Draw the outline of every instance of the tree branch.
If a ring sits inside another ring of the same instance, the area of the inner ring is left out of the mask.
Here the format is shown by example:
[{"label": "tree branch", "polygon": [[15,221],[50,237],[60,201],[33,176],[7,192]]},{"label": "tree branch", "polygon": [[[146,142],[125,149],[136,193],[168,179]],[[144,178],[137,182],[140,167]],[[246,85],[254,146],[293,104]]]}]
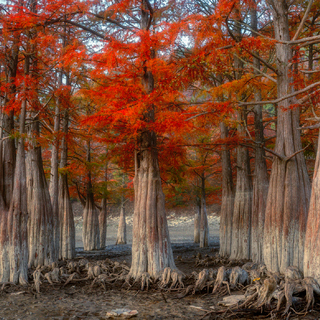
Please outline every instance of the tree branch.
[{"label": "tree branch", "polygon": [[[241,106],[244,105],[248,105],[267,104],[276,104],[282,101],[293,97],[297,95],[305,92],[315,87],[320,85],[320,81],[318,82],[316,82],[311,85],[308,86],[303,89],[299,90],[287,95],[277,99],[268,101],[260,101],[254,102],[256,101],[248,102],[239,102],[240,107]],[[304,98],[297,101],[300,104],[304,102]]]},{"label": "tree branch", "polygon": [[309,3],[302,20],[300,23],[300,24],[293,38],[292,37],[292,41],[293,41],[297,40],[305,23],[310,11],[311,7],[313,3],[313,0],[309,0]]}]

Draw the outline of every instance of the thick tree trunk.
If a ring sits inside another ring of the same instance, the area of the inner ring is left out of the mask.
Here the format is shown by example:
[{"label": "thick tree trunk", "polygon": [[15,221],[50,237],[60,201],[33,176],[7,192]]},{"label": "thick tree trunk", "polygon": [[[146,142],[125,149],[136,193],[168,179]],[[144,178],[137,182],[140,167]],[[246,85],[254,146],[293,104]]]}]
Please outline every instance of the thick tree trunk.
[{"label": "thick tree trunk", "polygon": [[[28,180],[27,178],[28,210],[29,215],[28,224],[28,237],[29,257],[28,268],[41,266],[50,264],[58,259],[58,254],[54,245],[53,230],[53,214],[51,202],[46,179],[44,173],[40,146],[36,145],[28,151]],[[36,121],[32,127],[37,126],[35,132],[39,132],[38,121]]]},{"label": "thick tree trunk", "polygon": [[197,206],[198,211],[195,213],[194,220],[194,243],[200,243],[200,226],[201,208],[201,201],[199,198],[199,202]]},{"label": "thick tree trunk", "polygon": [[[167,267],[175,269],[175,267],[169,234],[165,210],[165,202],[164,195],[162,190],[156,141],[157,143],[157,138],[155,133],[144,129],[139,136],[137,143],[139,149],[135,154],[135,176],[134,180],[135,200],[133,227],[132,263],[129,275],[136,279],[141,277],[144,272],[148,272],[153,277],[158,277],[163,270]],[[154,90],[154,80],[152,72],[147,68],[145,60],[143,67],[142,83],[146,95],[148,95]],[[148,31],[152,21],[148,7],[148,2],[143,0],[141,4],[141,30]],[[155,111],[153,105],[149,105],[142,116],[145,122],[154,122],[155,118]],[[154,56],[154,50],[150,48],[151,57]]]},{"label": "thick tree trunk", "polygon": [[119,222],[117,237],[116,244],[125,244],[127,243],[126,232],[126,218],[125,209],[124,200],[122,199]]},{"label": "thick tree trunk", "polygon": [[3,128],[2,133],[3,131],[3,138],[5,138],[2,143],[2,164],[1,171],[2,169],[1,176],[2,182],[1,191],[3,195],[3,198],[5,206],[9,207],[11,202],[14,178],[15,162],[16,161],[15,156],[16,156],[15,143],[13,138],[8,138],[13,134],[14,126],[14,121],[13,112],[9,112],[11,113],[8,115],[4,113],[2,121]]},{"label": "thick tree trunk", "polygon": [[85,207],[83,213],[83,231],[82,236],[83,240],[84,250],[95,250],[100,249],[100,243],[99,222],[98,215],[97,211],[95,207],[93,195],[92,191],[89,191],[87,195]]},{"label": "thick tree trunk", "polygon": [[[74,219],[72,207],[70,200],[67,173],[61,173],[59,179],[59,211],[60,233],[60,242],[59,259],[73,259],[75,256],[75,232]],[[67,144],[66,137],[68,133],[68,115],[66,110],[64,114],[63,125],[63,130],[64,136],[62,140],[61,147],[62,152],[61,155],[60,168],[63,168],[67,166]]]},{"label": "thick tree trunk", "polygon": [[305,277],[312,277],[316,279],[320,284],[320,257],[319,253],[320,247],[320,185],[320,150],[319,146],[320,142],[320,134],[318,140],[318,145],[312,185],[310,204],[309,208],[307,225],[306,230],[305,248],[304,255],[304,267],[303,269]]},{"label": "thick tree trunk", "polygon": [[[255,139],[257,143],[255,151],[255,165],[253,185],[252,213],[251,222],[251,258],[254,262],[263,263],[263,245],[264,225],[269,183],[267,168],[263,146],[264,137],[263,133],[262,110],[262,106],[255,106]],[[260,99],[260,94],[258,94],[256,99]]]},{"label": "thick tree trunk", "polygon": [[140,150],[136,152],[135,161],[135,176],[134,180],[135,200],[133,226],[132,261],[130,275],[134,278],[139,278],[144,272],[148,272],[152,277],[158,277],[165,267],[176,268],[173,257],[169,235],[165,210],[165,200],[161,185],[161,182],[156,145],[156,135],[151,132],[145,132],[141,135]]},{"label": "thick tree trunk", "polygon": [[[2,197],[0,197],[0,210],[1,215],[0,226],[0,268],[1,282],[12,282],[18,284],[27,284],[28,280],[28,273],[27,275],[28,266],[27,219],[28,221],[27,205],[26,182],[25,148],[24,143],[26,108],[26,98],[22,103],[20,118],[20,137],[18,142],[17,159],[14,175],[13,192],[11,199],[10,207],[8,212],[6,211],[5,204]],[[25,75],[29,74],[29,57],[25,56]],[[24,89],[26,91],[26,83]]]},{"label": "thick tree trunk", "polygon": [[[290,109],[290,105],[297,101],[294,99],[286,99],[278,104],[277,133],[275,152],[281,156],[275,158],[272,166],[265,218],[265,227],[263,249],[265,263],[268,269],[273,272],[284,272],[288,266],[295,266],[302,270],[303,266],[304,245],[306,224],[310,194],[310,183],[303,153],[294,154],[302,149],[299,127],[299,109]],[[289,62],[292,57],[292,50],[290,46],[279,42],[276,45],[276,52],[278,64],[278,99],[293,91],[291,84],[292,80],[289,74]],[[274,1],[268,0],[273,13],[275,36],[280,41],[290,41],[287,4],[284,0],[278,1]]]},{"label": "thick tree trunk", "polygon": [[[223,257],[228,257],[231,255],[232,233],[232,226],[234,206],[234,200],[235,196],[233,180],[232,175],[232,169],[231,165],[230,152],[227,145],[223,144],[221,153],[222,169],[222,201],[221,205],[220,226],[220,255]],[[225,124],[222,122],[220,125],[221,139],[226,139],[228,136],[228,130]]]},{"label": "thick tree trunk", "polygon": [[[91,178],[91,172],[89,167],[88,172],[87,195],[86,199],[85,206],[83,213],[83,229],[82,236],[83,240],[84,250],[95,250],[100,249],[100,241],[99,222],[98,213],[95,206]],[[90,166],[91,158],[91,151],[90,142],[88,139],[87,144],[87,162]]]},{"label": "thick tree trunk", "polygon": [[[252,184],[250,174],[250,165],[249,154],[247,148],[242,146],[238,146],[237,151],[237,177],[232,225],[231,250],[230,259],[250,259],[251,227],[252,194]],[[239,136],[241,137],[245,136],[245,129],[243,123],[246,123],[246,118],[245,111],[243,110],[238,112],[238,119],[239,123],[238,128]]]},{"label": "thick tree trunk", "polygon": [[103,249],[106,247],[107,231],[107,199],[105,198],[104,197],[101,201],[101,208],[99,214],[99,222],[100,240],[100,248]]},{"label": "thick tree trunk", "polygon": [[[59,198],[58,200],[59,192],[59,174],[58,170],[59,164],[59,141],[60,119],[60,110],[59,106],[60,102],[57,97],[56,102],[54,121],[54,132],[55,136],[52,145],[51,163],[50,182],[50,186],[49,191],[52,205],[53,217],[53,240],[56,252],[59,252],[60,242],[60,233],[59,210]],[[60,72],[59,77],[59,81],[58,85],[61,86],[62,84],[62,72]]]},{"label": "thick tree trunk", "polygon": [[[252,213],[251,224],[251,258],[254,262],[263,263],[263,242],[264,226],[266,205],[269,183],[269,179],[267,170],[267,166],[265,158],[265,152],[263,148],[264,140],[264,130],[262,108],[261,104],[254,107],[255,120],[255,140],[256,144],[255,155],[255,165],[253,185]],[[257,11],[255,8],[251,10],[251,27],[253,30],[257,30]],[[261,94],[259,89],[256,89],[255,96],[255,101],[261,101]],[[254,65],[259,71],[260,67],[259,59],[254,58]],[[253,36],[257,35],[253,32]],[[258,75],[258,71],[254,72]]]}]

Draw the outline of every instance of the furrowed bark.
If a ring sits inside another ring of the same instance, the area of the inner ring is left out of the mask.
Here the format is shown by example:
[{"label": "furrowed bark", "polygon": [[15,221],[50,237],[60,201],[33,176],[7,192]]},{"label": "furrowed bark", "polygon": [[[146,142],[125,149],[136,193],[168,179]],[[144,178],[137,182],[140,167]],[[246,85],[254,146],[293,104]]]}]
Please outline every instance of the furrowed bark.
[{"label": "furrowed bark", "polygon": [[126,234],[126,219],[125,206],[123,196],[121,205],[119,223],[117,237],[116,244],[125,244],[127,243]]},{"label": "furrowed bark", "polygon": [[[237,148],[237,178],[235,194],[234,207],[232,226],[232,233],[231,252],[230,259],[249,259],[250,257],[251,218],[252,202],[252,183],[251,178],[249,153],[246,147],[239,145]],[[242,139],[246,137],[246,131],[245,127],[247,122],[246,108],[243,108],[237,111],[237,118],[238,124],[237,129],[239,138]],[[240,79],[243,72],[243,64],[241,60],[235,56],[234,58],[235,74],[236,79]],[[235,32],[239,39],[241,36],[241,24],[236,19]],[[236,13],[240,16],[239,12]]]},{"label": "furrowed bark", "polygon": [[103,193],[103,197],[101,201],[101,208],[99,214],[99,221],[100,241],[100,248],[103,249],[106,247],[107,229],[107,213],[108,215],[107,209],[108,211],[107,204],[107,192],[108,172],[108,161],[106,158],[105,171],[105,190]]},{"label": "furrowed bark", "polygon": [[[2,119],[1,138],[6,138],[2,143],[2,161],[0,182],[1,186],[1,190],[3,197],[4,205],[9,208],[11,201],[13,187],[14,177],[14,173],[16,158],[16,154],[15,143],[13,138],[8,138],[13,134],[14,126],[14,114],[11,110],[8,114],[4,108],[2,112]],[[19,38],[15,38],[11,52],[11,56],[6,58],[9,60],[9,66],[7,66],[6,76],[7,80],[10,84],[10,88],[9,93],[5,93],[4,102],[5,108],[11,99],[14,99],[16,91],[15,81],[17,72],[18,65],[19,47]]]},{"label": "furrowed bark", "polygon": [[[263,148],[264,142],[264,130],[262,108],[261,104],[254,107],[255,120],[254,118],[255,128],[255,141],[256,145],[255,152],[255,165],[253,185],[252,213],[251,222],[251,259],[255,262],[262,264],[263,262],[263,238],[264,230],[265,212],[268,190],[269,184],[266,160],[265,159],[265,152]],[[257,12],[255,8],[251,10],[251,26],[252,30],[257,30]],[[256,101],[261,101],[261,92],[257,88],[254,96]],[[254,58],[253,63],[256,69],[260,70],[260,63],[258,59]],[[253,32],[252,35],[254,36],[257,34]],[[258,74],[257,70],[253,73]]]},{"label": "furrowed bark", "polygon": [[[29,268],[52,264],[52,262],[58,260],[58,254],[54,244],[53,231],[53,214],[50,196],[43,168],[41,149],[37,142],[33,142],[31,148],[28,152],[27,161],[27,183],[28,205],[29,218],[28,221],[28,237],[29,259],[28,264]],[[31,141],[35,139],[34,134],[39,136],[39,122],[35,121],[31,126],[33,132],[29,133]]]},{"label": "furrowed bark", "polygon": [[[234,199],[235,195],[232,175],[232,171],[230,155],[230,151],[225,143],[222,147],[221,155],[222,169],[222,201],[221,205],[220,226],[220,255],[223,257],[228,257],[231,255],[232,233],[232,225],[234,206]],[[221,139],[226,139],[228,136],[228,128],[222,121],[220,124]]]},{"label": "furrowed bark", "polygon": [[[60,173],[59,182],[59,210],[60,232],[60,242],[59,259],[73,259],[75,256],[75,233],[74,218],[73,213],[72,206],[70,202],[70,197],[69,193],[67,173]],[[62,140],[61,147],[62,152],[61,155],[60,168],[62,169],[67,166],[67,142],[66,138],[68,133],[68,113],[69,112],[65,111],[63,121],[63,130],[64,136]]]},{"label": "furrowed bark", "polygon": [[[83,231],[82,236],[83,240],[84,250],[95,250],[100,249],[100,240],[99,223],[98,214],[95,206],[91,178],[91,172],[89,167],[88,172],[87,195],[86,197],[85,206],[83,213]],[[88,139],[87,146],[87,161],[89,165],[91,161],[90,150],[90,142]]]},{"label": "furrowed bark", "polygon": [[103,249],[106,247],[107,231],[107,199],[105,198],[104,197],[101,201],[101,209],[99,213],[99,222],[100,240],[100,248]]},{"label": "furrowed bark", "polygon": [[169,235],[165,210],[165,204],[164,195],[162,191],[156,146],[156,135],[151,132],[145,132],[141,135],[140,146],[140,150],[136,152],[135,163],[136,169],[134,181],[135,199],[133,226],[132,263],[130,274],[134,278],[140,278],[143,273],[147,272],[154,277],[158,277],[163,270],[167,267],[175,269],[175,265]]},{"label": "furrowed bark", "polygon": [[[135,200],[135,204],[133,224],[132,263],[129,275],[136,279],[141,277],[144,272],[148,272],[151,277],[158,277],[163,270],[167,267],[175,270],[175,267],[165,212],[165,202],[161,184],[157,147],[156,143],[157,139],[156,134],[148,130],[141,132],[137,141],[137,145],[138,149],[135,153],[135,176],[134,180]],[[146,94],[150,94],[154,88],[154,79],[152,73],[147,69],[146,62],[143,67],[142,83]],[[141,29],[148,30],[152,20],[151,13],[148,8],[147,0],[143,0],[141,6]],[[143,116],[147,122],[154,122],[154,105],[149,105]],[[155,55],[151,48],[151,55]]]},{"label": "furrowed bark", "polygon": [[[265,227],[263,249],[264,260],[268,269],[273,272],[284,272],[288,266],[295,266],[302,270],[303,266],[304,245],[306,225],[310,195],[310,183],[303,153],[299,153],[289,160],[285,159],[302,149],[299,127],[299,108],[290,109],[290,105],[296,103],[296,99],[291,98],[284,100],[278,104],[277,132],[275,152],[284,156],[275,158],[272,166],[265,218]],[[292,56],[292,48],[284,43],[277,43],[276,47],[279,75],[277,80],[278,88],[278,99],[293,91],[289,67],[289,63]],[[268,3],[273,13],[275,36],[277,40],[290,41],[288,15],[288,5],[286,1],[273,1],[269,0]]]},{"label": "furrowed bark", "polygon": [[320,246],[320,198],[320,171],[319,173],[320,165],[320,150],[319,146],[320,142],[320,138],[318,138],[318,146],[314,171],[310,203],[308,215],[308,219],[306,229],[305,249],[304,254],[304,267],[303,269],[305,277],[312,277],[316,279],[319,284],[320,282],[320,258],[319,254]]},{"label": "furrowed bark", "polygon": [[197,206],[198,211],[195,213],[194,220],[194,243],[200,243],[200,222],[201,210],[201,206],[200,199],[196,202],[199,202]]},{"label": "furrowed bark", "polygon": [[201,198],[201,202],[200,221],[200,248],[204,247],[208,247],[209,243],[209,231],[207,215],[206,207],[205,192],[205,178],[203,173],[202,178]]},{"label": "furrowed bark", "polygon": [[[25,97],[22,102],[19,123],[19,132],[20,136],[18,141],[18,145],[16,165],[14,176],[13,191],[9,211],[3,210],[4,204],[2,197],[0,197],[1,200],[0,207],[2,215],[1,220],[1,237],[0,266],[1,282],[12,282],[16,284],[27,284],[28,280],[28,263],[27,222],[28,218],[27,207],[26,180],[26,172],[24,143],[26,108],[27,101]],[[25,77],[29,72],[29,57],[25,56]],[[25,83],[24,90],[27,90]]]},{"label": "furrowed bark", "polygon": [[[58,200],[59,192],[59,174],[58,170],[59,166],[59,141],[60,119],[60,110],[59,105],[60,103],[59,98],[56,98],[56,103],[54,119],[54,139],[52,145],[51,163],[50,182],[50,186],[49,191],[52,205],[53,217],[53,238],[55,249],[59,253],[60,239],[60,234],[59,211],[59,198]],[[60,87],[62,84],[62,70],[59,74],[58,86]]]}]

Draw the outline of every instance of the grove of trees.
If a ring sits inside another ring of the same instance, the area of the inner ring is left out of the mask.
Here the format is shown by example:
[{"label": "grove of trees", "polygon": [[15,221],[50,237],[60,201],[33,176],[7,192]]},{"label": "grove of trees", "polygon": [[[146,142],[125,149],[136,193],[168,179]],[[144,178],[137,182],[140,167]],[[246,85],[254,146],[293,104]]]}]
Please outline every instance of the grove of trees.
[{"label": "grove of trees", "polygon": [[269,271],[282,273],[290,266],[295,266],[306,275],[320,281],[319,232],[319,152],[318,139],[320,95],[320,34],[320,0],[194,0],[153,1],[149,0],[97,0],[79,1],[8,0],[0,4],[0,107],[0,282],[28,283],[28,268],[52,264],[59,259],[75,258],[75,229],[71,198],[78,197],[83,207],[83,236],[84,250],[104,249],[106,245],[107,212],[111,202],[120,203],[121,213],[117,244],[126,243],[125,198],[133,198],[130,188],[134,189],[134,206],[131,278],[138,279],[147,273],[152,277],[159,277],[165,268],[176,269],[167,225],[166,206],[188,203],[196,207],[194,239],[202,248],[210,245],[206,203],[221,202],[220,227],[220,256],[232,259],[250,259],[266,266]]}]

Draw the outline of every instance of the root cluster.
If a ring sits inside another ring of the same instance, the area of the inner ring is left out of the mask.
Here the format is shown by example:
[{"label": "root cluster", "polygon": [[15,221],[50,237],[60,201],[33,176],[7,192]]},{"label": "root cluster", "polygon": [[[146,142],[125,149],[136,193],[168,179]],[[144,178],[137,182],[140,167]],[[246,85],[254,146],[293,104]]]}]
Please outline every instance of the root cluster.
[{"label": "root cluster", "polygon": [[211,294],[215,296],[215,302],[228,295],[218,304],[222,306],[209,313],[218,313],[230,311],[240,313],[246,312],[273,313],[280,315],[288,315],[292,313],[303,314],[313,307],[315,300],[315,294],[320,296],[320,288],[316,280],[308,277],[304,278],[296,267],[289,267],[284,274],[268,272],[264,265],[259,265],[249,262],[239,267],[228,268],[223,266],[217,269],[203,269],[200,273],[194,272],[188,277],[178,270],[166,268],[158,278],[152,278],[147,272],[143,273],[139,279],[130,279],[129,266],[125,263],[114,262],[109,259],[100,261],[90,262],[86,259],[79,259],[70,261],[61,261],[50,266],[38,268],[33,272],[34,288],[39,293],[43,282],[48,282],[51,286],[59,285],[63,287],[69,284],[84,281],[91,281],[91,287],[97,285],[106,290],[108,285],[118,281],[129,288],[138,286],[140,290],[147,290],[151,287],[156,290],[178,292],[177,298],[182,298],[187,295],[201,293]]}]

